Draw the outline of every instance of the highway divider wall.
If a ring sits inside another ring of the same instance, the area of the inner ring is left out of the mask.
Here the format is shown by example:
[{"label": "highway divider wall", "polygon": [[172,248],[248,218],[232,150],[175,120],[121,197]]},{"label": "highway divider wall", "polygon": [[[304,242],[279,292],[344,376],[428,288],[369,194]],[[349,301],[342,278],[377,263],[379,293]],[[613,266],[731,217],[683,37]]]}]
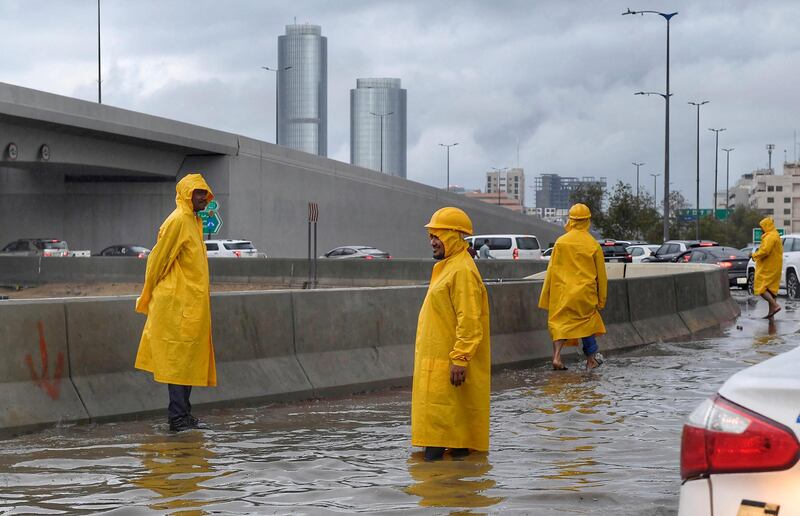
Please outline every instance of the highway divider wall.
[{"label": "highway divider wall", "polygon": [[[0,285],[25,286],[53,283],[74,282],[106,283],[111,282],[144,282],[146,260],[133,258],[101,257],[79,258],[31,257],[0,257]],[[434,262],[433,259],[416,260],[412,259],[369,260],[363,259],[317,259],[317,277],[319,286],[385,286],[428,283]],[[307,259],[273,258],[211,258],[209,262],[212,282],[229,283],[271,282],[285,287],[301,287],[308,281],[309,265]],[[522,278],[546,269],[547,262],[536,260],[476,260],[477,264],[484,278]]]},{"label": "highway divider wall", "polygon": [[[414,342],[418,312],[426,292],[426,286],[398,286],[390,287],[222,293],[212,295],[213,335],[217,361],[218,387],[194,389],[194,405],[216,405],[260,401],[283,401],[353,393],[379,388],[408,385],[413,372]],[[150,374],[133,369],[145,317],[133,311],[136,296],[0,301],[0,348],[5,351],[0,367],[0,427],[6,434],[67,421],[96,420],[166,412],[167,386],[153,382]],[[608,301],[603,314],[608,333],[598,339],[604,352],[682,336],[721,325],[739,315],[738,305],[731,299],[725,271],[714,266],[682,274],[610,279]],[[549,359],[552,350],[546,312],[536,307],[543,283],[539,280],[486,284],[490,300],[493,366],[518,366]]]}]

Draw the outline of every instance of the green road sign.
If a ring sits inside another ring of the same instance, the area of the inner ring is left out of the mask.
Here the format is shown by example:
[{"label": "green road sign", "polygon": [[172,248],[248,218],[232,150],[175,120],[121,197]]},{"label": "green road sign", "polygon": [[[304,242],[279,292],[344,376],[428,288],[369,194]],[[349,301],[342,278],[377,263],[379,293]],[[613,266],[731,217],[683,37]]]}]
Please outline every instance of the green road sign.
[{"label": "green road sign", "polygon": [[[692,208],[688,209],[684,209],[678,210],[677,215],[682,222],[695,221],[699,211],[699,217],[702,218],[712,216],[712,209],[695,209]],[[716,219],[721,220],[725,220],[728,218],[730,210],[724,209],[717,209],[715,215]]]},{"label": "green road sign", "polygon": [[198,216],[202,219],[203,234],[212,235],[217,235],[223,223],[218,210],[219,206],[217,200],[211,200],[203,211],[198,212]]},{"label": "green road sign", "polygon": [[[752,232],[753,236],[753,240],[752,240],[754,244],[760,244],[763,235],[763,231],[760,227],[758,228],[753,228]],[[785,228],[777,228],[777,231],[780,236],[784,236],[785,232]]]}]

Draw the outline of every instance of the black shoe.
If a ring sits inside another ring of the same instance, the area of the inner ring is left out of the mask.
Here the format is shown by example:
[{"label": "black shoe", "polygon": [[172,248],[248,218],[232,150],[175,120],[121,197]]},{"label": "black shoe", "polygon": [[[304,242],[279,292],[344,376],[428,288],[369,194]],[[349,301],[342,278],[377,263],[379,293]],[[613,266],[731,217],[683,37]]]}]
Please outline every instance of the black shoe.
[{"label": "black shoe", "polygon": [[445,451],[445,447],[426,447],[424,451],[424,461],[430,461],[441,460],[443,456]]},{"label": "black shoe", "polygon": [[450,453],[453,458],[460,458],[468,456],[470,453],[470,449],[468,448],[454,448],[450,450]]},{"label": "black shoe", "polygon": [[203,427],[203,423],[197,418],[190,414],[186,416],[191,423],[192,424],[197,428],[201,428]]},{"label": "black shoe", "polygon": [[198,424],[197,420],[188,415],[180,417],[171,419],[169,423],[170,427],[170,431],[175,432],[179,432],[187,430],[194,429],[198,428]]}]

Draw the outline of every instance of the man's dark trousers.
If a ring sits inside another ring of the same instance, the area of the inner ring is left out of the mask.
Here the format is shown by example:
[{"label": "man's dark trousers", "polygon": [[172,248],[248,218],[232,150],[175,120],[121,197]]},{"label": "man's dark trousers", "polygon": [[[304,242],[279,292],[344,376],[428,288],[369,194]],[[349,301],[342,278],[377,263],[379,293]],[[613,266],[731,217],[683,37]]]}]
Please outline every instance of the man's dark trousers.
[{"label": "man's dark trousers", "polygon": [[173,421],[179,418],[187,416],[191,413],[191,405],[189,400],[192,387],[180,385],[168,384],[169,398],[170,400],[168,410],[169,421]]}]

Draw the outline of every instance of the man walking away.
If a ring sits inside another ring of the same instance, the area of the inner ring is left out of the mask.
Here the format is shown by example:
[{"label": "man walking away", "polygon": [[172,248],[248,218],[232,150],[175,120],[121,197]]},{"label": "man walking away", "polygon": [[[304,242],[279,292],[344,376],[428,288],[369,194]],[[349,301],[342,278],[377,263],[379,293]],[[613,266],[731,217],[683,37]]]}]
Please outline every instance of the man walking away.
[{"label": "man walking away", "polygon": [[554,370],[566,370],[561,358],[561,351],[564,344],[577,345],[577,339],[583,339],[583,349],[587,357],[586,369],[593,369],[602,364],[602,356],[598,351],[595,337],[606,332],[600,312],[605,307],[607,292],[607,278],[603,253],[598,243],[589,233],[591,213],[586,205],[578,203],[570,208],[568,222],[565,227],[566,233],[557,239],[552,252],[538,306],[548,311],[548,326],[553,342],[552,366]]},{"label": "man walking away", "polygon": [[475,262],[466,251],[467,244],[462,238],[473,233],[471,219],[461,210],[450,206],[436,211],[427,225],[433,256],[438,262],[434,266],[428,291],[419,314],[415,348],[415,359],[412,396],[412,445],[425,448],[425,460],[440,460],[447,448],[453,456],[466,456],[471,450],[489,451],[489,414],[491,365],[488,296]]},{"label": "man walking away", "polygon": [[167,384],[169,396],[168,418],[171,431],[180,431],[198,427],[198,421],[191,413],[190,395],[192,386],[216,386],[215,358],[211,334],[210,294],[208,262],[202,232],[202,224],[198,214],[214,196],[201,174],[189,174],[176,184],[176,208],[161,225],[156,243],[148,257],[143,290],[136,303],[136,311],[147,316],[134,367],[152,373],[155,381]]},{"label": "man walking away", "polygon": [[490,251],[490,248],[487,241],[484,241],[478,252],[479,254],[479,258],[482,259],[491,259],[495,258],[491,255]]},{"label": "man walking away", "polygon": [[783,267],[783,249],[779,234],[771,217],[764,217],[759,224],[763,231],[761,243],[758,249],[751,255],[756,264],[753,289],[755,294],[760,296],[769,303],[768,314],[763,318],[772,319],[781,308],[776,300],[779,287],[781,274]]}]

